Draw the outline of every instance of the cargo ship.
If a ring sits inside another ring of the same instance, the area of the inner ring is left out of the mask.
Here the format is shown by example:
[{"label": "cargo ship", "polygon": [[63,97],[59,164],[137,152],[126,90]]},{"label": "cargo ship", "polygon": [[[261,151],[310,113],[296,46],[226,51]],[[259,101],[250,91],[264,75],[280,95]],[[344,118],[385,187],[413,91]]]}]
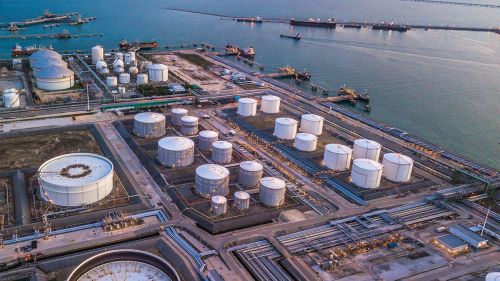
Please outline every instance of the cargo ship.
[{"label": "cargo ship", "polygon": [[317,27],[332,28],[336,28],[336,23],[335,19],[329,19],[325,21],[319,20],[321,19],[297,20],[292,18],[291,20],[290,18],[290,25],[295,26],[304,26]]},{"label": "cargo ship", "polygon": [[406,25],[397,24],[391,23],[382,22],[380,23],[374,24],[372,27],[373,30],[389,30],[403,32],[410,30],[410,27]]},{"label": "cargo ship", "polygon": [[244,22],[257,23],[261,23],[263,22],[263,18],[259,16],[255,17],[244,18],[246,17],[239,18],[236,18],[236,21],[239,22]]},{"label": "cargo ship", "polygon": [[225,49],[226,49],[226,55],[234,55],[246,58],[253,59],[255,55],[255,52],[253,47],[249,47],[245,48],[242,49],[234,45],[228,44]]},{"label": "cargo ship", "polygon": [[363,26],[362,25],[358,23],[350,22],[351,23],[347,23],[343,24],[343,27],[346,28],[355,28],[359,29]]},{"label": "cargo ship", "polygon": [[20,56],[28,56],[39,50],[44,49],[48,49],[52,50],[53,49],[52,46],[49,46],[49,48],[39,47],[33,46],[29,46],[23,47],[18,44],[12,47],[11,54],[13,57]]},{"label": "cargo ship", "polygon": [[154,39],[150,42],[129,42],[125,39],[122,39],[119,45],[120,49],[125,50],[133,48],[142,49],[154,49],[158,47],[158,44],[156,40]]},{"label": "cargo ship", "polygon": [[295,34],[297,35],[290,35],[284,34],[280,34],[280,37],[284,38],[288,38],[296,40],[300,40],[301,38],[301,37],[300,33]]}]

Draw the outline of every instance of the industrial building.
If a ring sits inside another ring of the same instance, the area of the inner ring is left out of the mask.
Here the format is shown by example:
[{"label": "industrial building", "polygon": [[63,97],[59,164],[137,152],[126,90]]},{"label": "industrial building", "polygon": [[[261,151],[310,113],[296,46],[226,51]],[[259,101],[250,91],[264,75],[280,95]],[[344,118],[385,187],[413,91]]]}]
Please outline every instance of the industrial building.
[{"label": "industrial building", "polygon": [[484,238],[467,228],[459,224],[456,224],[449,227],[449,232],[466,242],[470,245],[475,248],[483,248],[487,246],[488,246],[488,239]]},{"label": "industrial building", "polygon": [[451,234],[447,234],[447,235],[440,236],[435,238],[433,242],[438,247],[446,251],[448,254],[453,255],[458,255],[467,251],[468,249],[468,244],[462,240]]}]

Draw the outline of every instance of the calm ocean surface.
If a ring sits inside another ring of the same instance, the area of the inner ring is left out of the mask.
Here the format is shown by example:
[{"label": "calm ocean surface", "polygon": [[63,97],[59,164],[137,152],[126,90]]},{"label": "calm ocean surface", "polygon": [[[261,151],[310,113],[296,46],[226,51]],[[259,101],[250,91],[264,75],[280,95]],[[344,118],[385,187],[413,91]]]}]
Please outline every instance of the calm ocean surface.
[{"label": "calm ocean surface", "polygon": [[[97,21],[77,27],[63,26],[45,30],[40,25],[18,33],[27,34],[60,32],[65,29],[72,33],[103,33],[104,37],[63,40],[0,40],[0,55],[7,56],[15,42],[24,46],[35,44],[51,45],[58,50],[88,49],[95,44],[101,44],[108,48],[115,48],[122,38],[133,40],[150,40],[155,37],[162,46],[204,41],[223,46],[229,42],[242,46],[253,46],[256,50],[256,61],[270,68],[288,64],[299,69],[307,69],[313,74],[313,82],[333,90],[345,84],[360,91],[366,90],[372,98],[372,112],[366,115],[374,119],[405,130],[441,146],[496,168],[500,168],[500,35],[492,33],[412,30],[406,33],[338,28],[334,30],[300,27],[291,28],[286,24],[265,23],[256,25],[240,23],[215,17],[170,11],[165,7],[181,8],[234,16],[260,16],[276,18],[335,18],[339,20],[378,21],[393,21],[401,23],[489,27],[500,26],[500,9],[456,6],[389,0],[265,0],[245,1],[223,0],[175,0],[169,1],[91,0],[87,1],[65,0],[38,1],[34,0],[0,0],[0,23],[40,16],[46,7],[53,13],[80,12],[84,17],[97,16]],[[299,42],[280,38],[279,33],[300,32],[304,38]],[[474,2],[500,5],[500,0],[474,0]],[[360,108],[347,107],[364,114]],[[7,35],[8,31],[0,31],[0,35]]]}]

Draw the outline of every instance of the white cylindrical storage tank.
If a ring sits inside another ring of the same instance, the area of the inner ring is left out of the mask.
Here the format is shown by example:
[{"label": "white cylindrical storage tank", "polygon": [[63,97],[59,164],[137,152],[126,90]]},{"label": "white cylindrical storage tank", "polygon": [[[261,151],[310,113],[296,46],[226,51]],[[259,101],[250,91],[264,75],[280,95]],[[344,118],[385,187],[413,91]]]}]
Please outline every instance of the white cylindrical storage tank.
[{"label": "white cylindrical storage tank", "polygon": [[325,146],[324,157],[323,161],[326,166],[330,169],[337,171],[344,171],[349,169],[351,161],[352,155],[352,149],[344,145],[338,144],[329,144]]},{"label": "white cylindrical storage tank", "polygon": [[149,69],[152,64],[152,62],[150,61],[142,61],[140,65],[140,69],[142,69],[149,70]]},{"label": "white cylindrical storage tank", "polygon": [[198,148],[203,151],[210,151],[212,148],[212,144],[217,141],[218,141],[218,133],[214,131],[206,130],[199,132],[198,144]]},{"label": "white cylindrical storage tank", "polygon": [[148,82],[148,75],[143,73],[137,75],[137,84],[140,85],[147,84]]},{"label": "white cylindrical storage tank", "polygon": [[124,68],[120,66],[116,66],[113,70],[113,72],[117,73],[115,74],[120,74],[124,72]]},{"label": "white cylindrical storage tank", "polygon": [[168,79],[168,68],[166,65],[162,64],[154,64],[150,65],[148,70],[149,72],[149,78],[151,81],[160,82],[167,81]]},{"label": "white cylindrical storage tank", "polygon": [[99,60],[96,64],[96,68],[97,70],[101,70],[103,68],[107,68],[107,63],[105,61],[101,60]]},{"label": "white cylindrical storage tank", "polygon": [[171,111],[171,115],[170,120],[171,124],[175,126],[180,126],[181,124],[181,119],[186,116],[187,116],[188,112],[189,111],[183,108],[173,108]]},{"label": "white cylindrical storage tank", "polygon": [[240,98],[238,101],[238,106],[237,113],[242,116],[254,116],[256,115],[257,107],[257,100],[250,98]]},{"label": "white cylindrical storage tank", "polygon": [[126,87],[120,86],[117,88],[119,94],[125,94],[126,92]]},{"label": "white cylindrical storage tank", "polygon": [[324,118],[318,115],[312,114],[306,114],[302,115],[301,120],[300,131],[306,133],[312,134],[317,136],[321,135],[323,128]]},{"label": "white cylindrical storage tank", "polygon": [[244,210],[249,209],[250,203],[250,195],[246,192],[242,191],[238,191],[234,193],[234,204],[237,210]]},{"label": "white cylindrical storage tank", "polygon": [[216,141],[212,143],[212,161],[215,163],[222,164],[226,164],[230,162],[231,162],[233,145],[229,142],[225,141]]},{"label": "white cylindrical storage tank", "polygon": [[492,272],[488,273],[485,277],[485,281],[500,281],[500,272]]},{"label": "white cylindrical storage tank", "polygon": [[129,66],[128,73],[129,73],[133,75],[139,74],[138,73],[138,69],[137,67],[131,66],[130,68]]},{"label": "white cylindrical storage tank", "polygon": [[99,68],[99,73],[102,75],[110,74],[108,73],[110,72],[108,68],[101,68],[100,70]]},{"label": "white cylindrical storage tank", "polygon": [[308,133],[298,133],[295,138],[295,142],[294,145],[297,150],[308,152],[312,152],[312,151],[316,150],[317,142],[318,137],[312,134]]},{"label": "white cylindrical storage tank", "polygon": [[181,133],[184,135],[194,135],[198,133],[198,118],[193,116],[185,116],[181,118]]},{"label": "white cylindrical storage tank", "polygon": [[124,59],[125,57],[125,64],[128,65],[132,62],[130,61],[135,61],[136,59],[136,57],[135,52],[130,51],[126,53]]},{"label": "white cylindrical storage tank", "polygon": [[217,195],[224,196],[229,193],[229,170],[225,167],[214,164],[207,164],[196,167],[195,188],[196,192],[202,196],[207,197]]},{"label": "white cylindrical storage tank", "polygon": [[183,167],[191,165],[194,161],[194,142],[188,138],[182,137],[166,137],[161,139],[158,143],[158,158],[159,162],[168,167]]},{"label": "white cylindrical storage tank", "polygon": [[43,68],[37,71],[34,75],[36,79],[36,86],[41,89],[50,91],[63,90],[71,88],[74,84],[75,81],[74,72],[66,67],[57,66],[53,67],[48,66],[50,67]]},{"label": "white cylindrical storage tank", "polygon": [[113,76],[108,76],[106,79],[106,85],[109,87],[117,87],[118,83],[118,81],[117,77]]},{"label": "white cylindrical storage tank", "polygon": [[79,206],[94,203],[104,198],[113,191],[113,178],[114,172],[113,167],[113,163],[108,159],[99,155],[87,153],[74,153],[58,156],[49,160],[42,164],[38,170],[41,197],[48,202],[60,206]]},{"label": "white cylindrical storage tank", "polygon": [[118,53],[115,53],[115,59],[123,60],[124,58],[124,57],[123,53],[120,52],[116,52]]},{"label": "white cylindrical storage tank", "polygon": [[104,59],[104,50],[102,46],[98,45],[92,47],[91,52],[92,62],[93,64],[97,64],[97,62],[105,60]]},{"label": "white cylindrical storage tank", "polygon": [[214,215],[222,215],[226,213],[227,207],[227,201],[226,197],[217,195],[211,198],[211,209]]},{"label": "white cylindrical storage tank", "polygon": [[285,181],[277,178],[271,177],[265,177],[260,180],[260,185],[259,196],[261,203],[267,206],[274,207],[282,205],[284,202],[286,190],[286,185]]},{"label": "white cylindrical storage tank", "polygon": [[355,159],[370,159],[376,161],[378,161],[380,155],[381,149],[381,145],[378,143],[374,141],[366,139],[358,139],[354,141],[354,145],[352,154],[352,158]]},{"label": "white cylindrical storage tank", "polygon": [[389,180],[395,182],[406,182],[410,180],[412,170],[413,166],[413,160],[409,157],[401,154],[395,153],[387,153],[384,154],[382,163],[384,167],[383,168],[383,176]]},{"label": "white cylindrical storage tank", "polygon": [[297,131],[297,126],[298,122],[296,120],[289,118],[276,118],[275,123],[274,134],[277,138],[282,139],[290,140],[295,138]]},{"label": "white cylindrical storage tank", "polygon": [[245,161],[240,163],[239,168],[239,172],[238,183],[241,187],[246,188],[253,188],[258,186],[263,174],[263,166],[261,163],[254,161]]},{"label": "white cylindrical storage tank", "polygon": [[266,95],[261,97],[261,111],[265,113],[278,113],[280,108],[280,98],[276,96],[272,95]]},{"label": "white cylindrical storage tank", "polygon": [[373,160],[369,159],[355,159],[353,162],[353,166],[351,172],[351,178],[353,183],[358,186],[364,188],[370,189],[379,187],[382,175],[383,165]]},{"label": "white cylindrical storage tank", "polygon": [[115,59],[113,63],[112,64],[112,65],[114,69],[118,67],[124,68],[124,64],[123,60],[116,58],[118,59]]},{"label": "white cylindrical storage tank", "polygon": [[137,136],[147,138],[154,138],[163,136],[166,132],[165,121],[165,117],[163,114],[152,112],[144,112],[138,114],[134,116],[134,132]]},{"label": "white cylindrical storage tank", "polygon": [[130,83],[130,74],[128,73],[121,73],[119,76],[119,83],[122,84],[126,84]]},{"label": "white cylindrical storage tank", "polygon": [[12,88],[10,89],[5,89],[3,92],[3,106],[6,108],[20,107],[20,98],[17,89]]},{"label": "white cylindrical storage tank", "polygon": [[133,67],[137,67],[138,69],[138,64],[136,60],[131,60],[129,64],[129,66]]}]

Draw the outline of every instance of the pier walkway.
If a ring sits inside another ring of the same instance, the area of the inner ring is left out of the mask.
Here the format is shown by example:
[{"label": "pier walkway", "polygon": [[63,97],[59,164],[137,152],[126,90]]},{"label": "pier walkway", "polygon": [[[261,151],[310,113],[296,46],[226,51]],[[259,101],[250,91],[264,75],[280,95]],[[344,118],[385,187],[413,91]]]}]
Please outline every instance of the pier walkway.
[{"label": "pier walkway", "polygon": [[450,5],[467,6],[476,7],[489,8],[500,8],[500,5],[488,4],[479,3],[461,2],[448,1],[432,0],[402,0],[400,1],[415,2],[421,2],[425,3],[442,4]]}]

